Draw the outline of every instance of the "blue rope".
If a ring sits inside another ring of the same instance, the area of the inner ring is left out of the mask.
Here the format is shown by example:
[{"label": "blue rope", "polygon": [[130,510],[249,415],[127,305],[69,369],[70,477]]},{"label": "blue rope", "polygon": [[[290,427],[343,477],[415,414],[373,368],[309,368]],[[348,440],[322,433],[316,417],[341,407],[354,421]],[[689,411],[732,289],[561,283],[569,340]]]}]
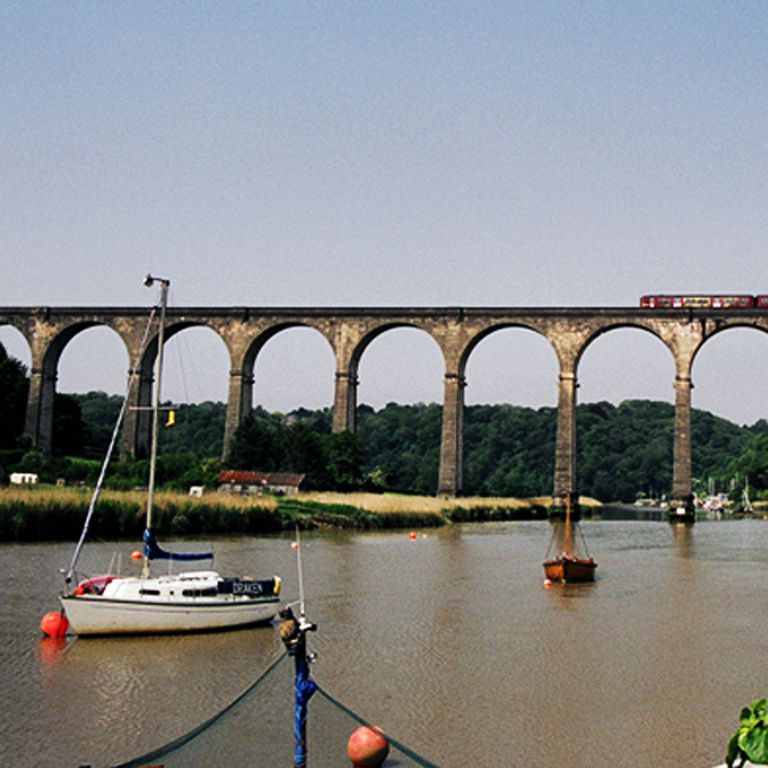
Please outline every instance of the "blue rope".
[{"label": "blue rope", "polygon": [[306,726],[308,713],[307,708],[310,699],[317,689],[316,683],[310,678],[308,662],[302,646],[300,654],[296,656],[295,675],[295,711],[294,728],[296,743],[294,764],[295,768],[304,768],[307,763]]}]

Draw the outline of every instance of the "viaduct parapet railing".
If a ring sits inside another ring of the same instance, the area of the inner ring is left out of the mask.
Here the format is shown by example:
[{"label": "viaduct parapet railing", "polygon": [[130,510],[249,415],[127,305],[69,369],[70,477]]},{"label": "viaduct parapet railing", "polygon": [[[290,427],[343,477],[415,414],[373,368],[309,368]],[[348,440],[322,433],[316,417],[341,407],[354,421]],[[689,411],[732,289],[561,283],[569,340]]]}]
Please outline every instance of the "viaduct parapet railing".
[{"label": "viaduct parapet railing", "polygon": [[[335,387],[332,428],[337,432],[356,429],[358,366],[365,349],[375,338],[393,328],[412,327],[426,331],[438,345],[444,359],[444,392],[438,494],[453,497],[462,491],[463,420],[466,363],[477,344],[496,330],[521,327],[542,335],[553,347],[559,364],[558,420],[553,494],[557,499],[578,488],[576,458],[576,410],[579,361],[589,345],[600,335],[621,328],[637,328],[653,334],[667,347],[675,363],[675,418],[672,497],[677,500],[689,499],[692,489],[691,454],[691,370],[696,355],[708,339],[728,328],[747,327],[768,331],[768,309],[520,308],[238,308],[168,308],[166,338],[195,325],[215,331],[225,343],[230,359],[229,383],[224,446],[252,406],[255,361],[265,343],[283,330],[299,326],[317,329],[329,343],[335,357]],[[138,456],[145,455],[149,440],[149,419],[145,408],[149,405],[157,347],[156,335],[140,354],[147,317],[146,308],[88,307],[0,307],[0,324],[16,327],[28,341],[32,359],[25,431],[40,452],[50,455],[57,366],[64,347],[81,331],[96,326],[109,326],[123,339],[130,361],[137,361],[138,385],[132,389],[130,410],[124,425],[123,450]]]}]

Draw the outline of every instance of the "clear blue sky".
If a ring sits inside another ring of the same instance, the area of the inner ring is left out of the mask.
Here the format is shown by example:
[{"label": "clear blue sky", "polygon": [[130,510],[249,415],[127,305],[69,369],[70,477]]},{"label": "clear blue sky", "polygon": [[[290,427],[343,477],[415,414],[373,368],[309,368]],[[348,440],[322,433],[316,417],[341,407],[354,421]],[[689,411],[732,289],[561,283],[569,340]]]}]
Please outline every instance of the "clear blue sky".
[{"label": "clear blue sky", "polygon": [[[140,282],[149,270],[173,278],[173,302],[179,305],[408,306],[634,306],[646,292],[768,292],[765,245],[768,233],[768,6],[763,2],[358,2],[8,2],[0,4],[0,305],[145,305],[154,299]],[[694,371],[694,404],[747,424],[767,415],[768,335],[739,330],[706,347]],[[483,342],[469,366],[468,402],[554,404],[557,371],[549,348],[526,332],[504,333]],[[582,400],[644,397],[672,400],[672,364],[661,344],[637,332],[623,332],[602,338],[586,355],[580,371]],[[310,332],[294,331],[269,343],[257,367],[257,400],[272,408],[330,405],[334,363],[324,342]],[[373,344],[361,367],[361,399],[373,403],[442,399],[440,358],[433,345],[416,331],[400,331]],[[62,358],[59,388],[120,390],[126,366],[118,342],[106,331],[88,331]],[[225,399],[227,362],[222,346],[203,331],[190,333],[177,347],[188,347],[185,388],[177,371],[171,375],[170,396]],[[0,328],[0,340],[24,359],[17,335]],[[92,366],[102,347],[104,366]],[[194,370],[204,355],[208,370]]]}]

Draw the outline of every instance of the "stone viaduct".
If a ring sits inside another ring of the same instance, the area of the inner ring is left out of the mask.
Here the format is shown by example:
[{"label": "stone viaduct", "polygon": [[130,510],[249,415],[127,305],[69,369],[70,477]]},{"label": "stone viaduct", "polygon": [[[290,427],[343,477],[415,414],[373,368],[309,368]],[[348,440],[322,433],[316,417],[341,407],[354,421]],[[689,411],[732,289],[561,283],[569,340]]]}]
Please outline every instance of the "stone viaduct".
[{"label": "stone viaduct", "polygon": [[[514,327],[532,330],[548,340],[556,354],[559,365],[558,421],[553,495],[559,499],[578,488],[576,457],[576,410],[579,360],[590,343],[602,334],[618,328],[638,328],[656,336],[670,351],[675,363],[675,417],[672,497],[676,500],[688,499],[692,489],[691,450],[691,370],[696,354],[710,337],[732,327],[752,327],[768,332],[768,309],[510,308],[168,308],[166,338],[192,326],[209,327],[223,339],[230,357],[229,388],[224,445],[251,407],[255,360],[266,341],[287,328],[302,326],[316,329],[327,339],[336,358],[333,431],[356,430],[357,372],[362,354],[374,338],[396,327],[413,327],[426,331],[438,345],[444,358],[444,395],[438,495],[455,496],[462,491],[463,424],[465,369],[470,355],[478,342],[499,329]],[[124,425],[124,451],[143,456],[148,445],[149,421],[145,407],[149,405],[157,347],[156,328],[141,351],[148,312],[143,308],[0,307],[0,325],[14,326],[24,335],[31,349],[31,378],[25,430],[41,453],[50,454],[57,364],[65,345],[80,331],[100,324],[114,329],[124,342],[139,384],[131,389],[131,406]]]}]

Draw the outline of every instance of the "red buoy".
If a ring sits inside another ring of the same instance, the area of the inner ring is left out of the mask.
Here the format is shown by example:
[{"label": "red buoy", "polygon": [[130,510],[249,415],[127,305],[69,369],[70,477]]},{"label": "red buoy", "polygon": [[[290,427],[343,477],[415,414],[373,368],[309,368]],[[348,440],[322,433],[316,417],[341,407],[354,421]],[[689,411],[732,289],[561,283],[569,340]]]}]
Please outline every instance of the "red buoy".
[{"label": "red buoy", "polygon": [[389,752],[390,745],[380,729],[376,726],[372,727],[361,726],[349,737],[347,748],[348,755],[354,768],[375,768],[382,766]]},{"label": "red buoy", "polygon": [[65,636],[69,627],[69,622],[65,615],[60,611],[52,611],[45,614],[41,620],[40,625],[40,629],[46,636],[54,638],[61,638]]},{"label": "red buoy", "polygon": [[411,540],[415,540],[417,539],[417,535],[415,532],[411,532],[410,534],[409,532],[409,539]]},{"label": "red buoy", "polygon": [[142,559],[142,555],[141,551],[137,550],[135,550],[131,552],[131,558],[134,560],[138,560]]}]

